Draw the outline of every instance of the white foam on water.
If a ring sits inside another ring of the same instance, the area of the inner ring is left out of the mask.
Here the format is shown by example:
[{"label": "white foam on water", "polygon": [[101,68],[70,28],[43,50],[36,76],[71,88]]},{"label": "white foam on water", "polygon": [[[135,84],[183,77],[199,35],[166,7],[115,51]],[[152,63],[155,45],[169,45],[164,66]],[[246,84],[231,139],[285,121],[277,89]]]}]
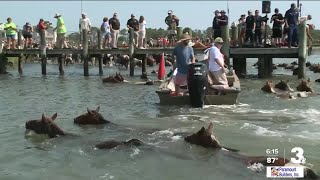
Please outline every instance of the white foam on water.
[{"label": "white foam on water", "polygon": [[111,175],[108,174],[110,173],[106,173],[103,175],[98,177],[101,179],[110,180],[108,179],[112,179],[115,177]]},{"label": "white foam on water", "polygon": [[171,138],[173,143],[174,142],[175,142],[181,139],[182,137],[183,136],[175,135],[177,136],[172,136]]},{"label": "white foam on water", "polygon": [[239,129],[243,129],[254,130],[253,132],[257,135],[262,136],[275,136],[280,137],[278,136],[283,136],[283,133],[275,131],[272,131],[268,129],[254,124],[248,123],[244,123],[244,125]]},{"label": "white foam on water", "polygon": [[174,133],[174,132],[168,129],[167,130],[163,130],[154,132],[150,135],[162,136],[160,135],[173,135]]},{"label": "white foam on water", "polygon": [[135,158],[133,157],[137,155],[141,152],[140,151],[138,148],[134,147],[133,149],[133,153],[130,154],[130,157],[133,158]]},{"label": "white foam on water", "polygon": [[260,172],[264,170],[264,165],[260,163],[256,163],[252,164],[253,165],[246,167],[249,169],[255,172]]}]

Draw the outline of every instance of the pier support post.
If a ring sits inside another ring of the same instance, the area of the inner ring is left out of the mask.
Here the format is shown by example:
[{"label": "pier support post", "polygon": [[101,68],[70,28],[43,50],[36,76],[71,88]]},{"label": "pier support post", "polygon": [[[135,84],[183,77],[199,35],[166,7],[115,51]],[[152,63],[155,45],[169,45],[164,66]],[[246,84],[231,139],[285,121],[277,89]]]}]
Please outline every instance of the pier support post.
[{"label": "pier support post", "polygon": [[134,59],[134,48],[135,48],[134,44],[133,40],[134,42],[134,32],[133,28],[130,28],[129,33],[129,49],[130,65],[130,76],[134,76],[134,68],[135,64]]},{"label": "pier support post", "polygon": [[19,74],[23,74],[23,71],[22,68],[23,70],[22,65],[22,56],[21,54],[18,58],[18,70]]},{"label": "pier support post", "polygon": [[145,54],[144,56],[143,54],[142,63],[142,72],[141,79],[148,79],[146,70],[147,62],[147,54]]},{"label": "pier support post", "polygon": [[181,27],[177,27],[177,40],[181,40],[180,39],[183,33],[183,28]]},{"label": "pier support post", "polygon": [[[103,74],[102,63],[103,59],[103,55],[99,55],[98,59],[99,63],[99,75],[102,76]],[[102,49],[102,35],[100,30],[99,29],[97,33],[98,39],[98,49]]]},{"label": "pier support post", "polygon": [[46,43],[45,34],[45,30],[41,30],[40,33],[40,54],[42,71],[42,75],[46,75],[47,74],[46,67],[47,62],[46,51]]},{"label": "pier support post", "polygon": [[273,72],[272,63],[272,58],[268,57],[260,57],[258,60],[258,77],[261,78],[267,78],[272,76],[272,70]]},{"label": "pier support post", "polygon": [[235,71],[236,75],[240,78],[245,78],[246,74],[247,74],[246,63],[246,58],[233,58],[233,68]]},{"label": "pier support post", "polygon": [[[17,36],[18,34],[18,49],[21,49],[22,45],[23,45],[22,40],[22,36],[21,31],[18,31]],[[14,46],[14,48],[15,48],[15,47]]]},{"label": "pier support post", "polygon": [[65,55],[59,55],[58,57],[59,71],[60,75],[64,75],[64,63]]},{"label": "pier support post", "polygon": [[89,76],[89,69],[88,65],[89,67],[88,58],[89,58],[88,55],[88,31],[85,29],[81,30],[83,31],[83,43],[82,41],[83,45],[82,43],[83,50],[84,66],[84,76]]},{"label": "pier support post", "polygon": [[6,68],[7,62],[8,60],[6,56],[2,55],[0,55],[0,74],[7,74]]},{"label": "pier support post", "polygon": [[224,54],[225,64],[229,66],[230,64],[230,45],[229,30],[229,26],[227,25],[223,26],[221,26],[221,33],[222,33],[221,35],[224,42],[222,48],[222,53]]},{"label": "pier support post", "polygon": [[4,32],[1,32],[0,30],[0,55],[2,53],[4,44],[3,45]]},{"label": "pier support post", "polygon": [[238,44],[239,40],[237,39],[239,39],[238,26],[233,26],[231,29],[231,33],[232,31],[231,36],[231,43],[232,41],[231,45],[232,47],[236,47]]},{"label": "pier support post", "polygon": [[306,30],[306,26],[305,22],[301,22],[299,25],[299,31],[298,29],[299,39],[298,37],[299,42],[298,49],[299,47],[298,54],[298,77],[299,79],[304,78],[305,78],[305,65],[307,53],[307,39]]}]

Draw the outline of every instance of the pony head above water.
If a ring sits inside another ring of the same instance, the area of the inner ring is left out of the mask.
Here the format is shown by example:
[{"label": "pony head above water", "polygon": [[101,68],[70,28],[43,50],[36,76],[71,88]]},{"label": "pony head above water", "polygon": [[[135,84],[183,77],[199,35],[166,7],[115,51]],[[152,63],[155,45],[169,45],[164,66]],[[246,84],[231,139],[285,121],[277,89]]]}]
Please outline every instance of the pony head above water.
[{"label": "pony head above water", "polygon": [[33,130],[35,133],[40,134],[46,134],[51,138],[57,137],[59,135],[65,135],[64,131],[55,124],[54,121],[57,117],[57,113],[56,113],[51,117],[45,117],[45,116],[43,113],[40,120],[33,120],[27,121],[25,125],[27,130]]},{"label": "pony head above water", "polygon": [[195,133],[193,134],[184,138],[188,143],[199,145],[208,148],[222,148],[222,147],[219,142],[218,142],[213,134],[213,125],[211,122],[206,130],[203,126],[197,133]]},{"label": "pony head above water", "polygon": [[100,107],[99,105],[96,109],[97,110],[89,110],[89,108],[87,108],[87,113],[79,116],[74,119],[74,123],[79,124],[102,124],[109,123],[109,121],[105,120],[103,116],[99,113]]},{"label": "pony head above water", "polygon": [[261,89],[262,91],[270,93],[275,93],[275,90],[274,90],[272,81],[266,81],[266,83]]},{"label": "pony head above water", "polygon": [[276,83],[275,88],[285,91],[293,92],[294,90],[290,87],[288,83],[290,81],[288,80],[284,81],[282,80],[277,84]]},{"label": "pony head above water", "polygon": [[297,87],[297,91],[299,91],[304,92],[302,91],[309,92],[314,92],[312,88],[310,86],[309,81],[310,83],[310,78],[307,79],[309,80],[301,80],[301,82]]}]

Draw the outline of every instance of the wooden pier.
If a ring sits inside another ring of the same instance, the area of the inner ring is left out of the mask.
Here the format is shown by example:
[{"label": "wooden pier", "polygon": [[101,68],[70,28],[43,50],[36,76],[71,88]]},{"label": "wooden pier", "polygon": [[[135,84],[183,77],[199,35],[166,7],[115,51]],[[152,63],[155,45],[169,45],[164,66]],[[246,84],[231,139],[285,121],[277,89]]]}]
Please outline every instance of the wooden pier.
[{"label": "wooden pier", "polygon": [[[88,43],[87,32],[85,29],[83,35],[82,49],[45,49],[45,33],[40,31],[41,35],[40,49],[0,49],[0,74],[6,73],[5,61],[6,57],[19,57],[18,68],[19,73],[23,73],[21,59],[22,55],[40,55],[42,67],[42,74],[46,76],[47,72],[46,69],[47,57],[58,57],[59,69],[60,74],[64,73],[63,69],[64,65],[62,55],[67,54],[80,54],[84,59],[84,76],[89,76],[88,60],[90,56],[98,57],[99,67],[99,74],[103,76],[102,63],[102,57],[106,54],[114,54],[129,55],[130,59],[130,76],[134,76],[134,55],[138,54],[142,55],[153,54],[172,54],[174,48],[168,47],[141,49],[135,48],[133,42],[133,29],[129,34],[129,48],[111,49],[101,49],[101,42],[102,38],[100,32],[98,32],[98,47],[94,49],[88,49]],[[230,47],[230,42],[225,40],[222,50],[228,66],[230,62],[229,59],[233,58],[233,67],[236,73],[240,78],[247,74],[246,65],[247,58],[258,58],[258,74],[259,78],[267,78],[272,75],[273,67],[272,58],[297,58],[299,62],[299,69],[298,78],[305,78],[305,64],[307,53],[307,48],[306,44],[307,40],[306,33],[306,28],[305,24],[299,24],[299,48],[236,48]],[[222,29],[222,39],[229,39],[229,27],[225,25]],[[232,27],[232,41],[238,41],[238,27]],[[143,59],[142,68],[142,76],[146,76],[146,64],[145,59]],[[205,49],[194,49],[195,54],[203,54]],[[18,32],[19,46],[21,46],[21,33]],[[0,43],[0,47],[2,47],[1,42]]]}]

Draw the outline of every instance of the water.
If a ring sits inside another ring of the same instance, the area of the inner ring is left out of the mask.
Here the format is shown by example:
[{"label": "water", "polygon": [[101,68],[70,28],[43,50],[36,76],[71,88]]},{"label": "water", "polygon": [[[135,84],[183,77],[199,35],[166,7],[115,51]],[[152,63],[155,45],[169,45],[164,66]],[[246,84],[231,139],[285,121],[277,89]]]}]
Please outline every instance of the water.
[{"label": "water", "polygon": [[[19,76],[16,69],[10,70],[11,75],[0,75],[1,100],[0,109],[1,118],[0,125],[0,170],[1,180],[70,179],[70,180],[129,179],[217,179],[237,180],[265,179],[265,172],[258,173],[251,170],[239,161],[226,156],[221,153],[186,143],[182,137],[172,135],[177,132],[186,132],[190,134],[213,121],[215,135],[224,146],[239,149],[242,153],[250,155],[265,155],[266,148],[278,148],[282,157],[285,149],[287,159],[294,156],[289,153],[292,148],[298,146],[304,149],[304,155],[309,166],[320,174],[320,142],[319,97],[291,100],[278,99],[271,95],[260,92],[265,80],[249,79],[241,81],[242,91],[239,105],[225,106],[207,106],[203,109],[193,109],[188,107],[162,106],[158,104],[159,100],[155,92],[158,86],[147,86],[128,84],[103,84],[98,74],[98,69],[90,67],[90,78],[83,77],[83,70],[81,65],[77,65],[66,67],[64,76],[58,76],[58,65],[48,65],[48,73],[47,77],[42,77],[40,64],[26,64],[24,68],[24,76]],[[57,124],[67,132],[74,134],[74,136],[51,139],[41,139],[25,133],[25,124],[27,120],[40,118],[42,113],[50,116],[58,112]],[[100,104],[100,112],[109,120],[119,126],[81,127],[73,124],[73,118],[86,112],[86,108],[94,109]],[[150,145],[136,148],[106,150],[97,150],[93,148],[95,144],[108,139],[126,140],[130,138],[137,138]],[[292,76],[289,70],[278,69],[274,71],[275,76],[272,80],[289,79],[293,89],[298,83],[297,78]],[[256,60],[248,60],[248,70],[250,74],[256,74],[256,69],[251,66]],[[114,67],[104,69],[106,75],[115,73],[118,69]],[[319,75],[308,71],[307,74],[313,82]],[[308,58],[313,63],[319,61],[320,56],[314,55]],[[138,76],[129,79],[127,71],[121,70],[128,80],[139,80]],[[320,85],[312,83],[314,89],[320,92]],[[141,69],[136,69],[136,74],[140,74]],[[287,74],[280,77],[276,74]],[[284,60],[289,63],[294,60]]]}]

